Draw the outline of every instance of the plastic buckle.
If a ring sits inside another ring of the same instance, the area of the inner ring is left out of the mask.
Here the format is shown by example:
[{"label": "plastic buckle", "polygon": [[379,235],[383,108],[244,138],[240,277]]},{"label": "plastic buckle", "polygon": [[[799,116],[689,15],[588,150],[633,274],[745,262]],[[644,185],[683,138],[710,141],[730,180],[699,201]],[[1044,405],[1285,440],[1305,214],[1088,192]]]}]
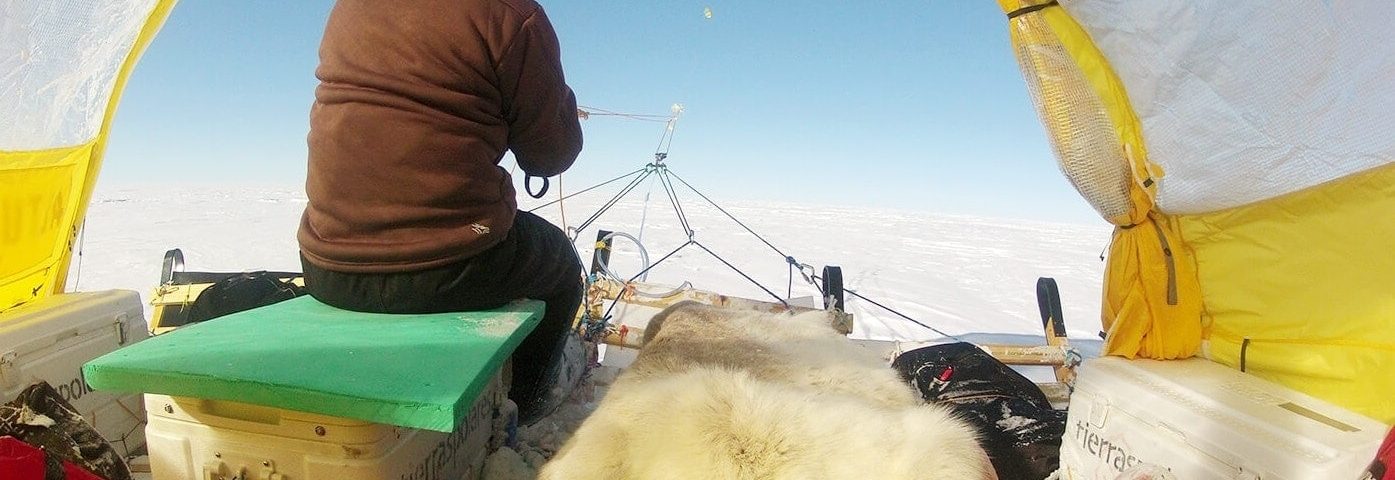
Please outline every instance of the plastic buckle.
[{"label": "plastic buckle", "polygon": [[7,351],[0,355],[0,386],[7,387],[13,387],[19,384],[19,377],[17,363],[17,352],[13,351]]},{"label": "plastic buckle", "polygon": [[1110,407],[1109,403],[1105,400],[1097,397],[1092,402],[1088,414],[1088,421],[1090,425],[1096,428],[1103,428],[1108,419]]}]

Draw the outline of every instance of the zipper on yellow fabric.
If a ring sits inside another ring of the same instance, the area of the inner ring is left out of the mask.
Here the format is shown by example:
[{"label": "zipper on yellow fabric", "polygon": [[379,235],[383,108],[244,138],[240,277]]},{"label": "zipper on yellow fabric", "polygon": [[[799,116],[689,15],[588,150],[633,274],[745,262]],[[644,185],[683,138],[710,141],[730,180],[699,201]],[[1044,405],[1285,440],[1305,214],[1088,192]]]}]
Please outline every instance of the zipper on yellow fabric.
[{"label": "zipper on yellow fabric", "polygon": [[1167,271],[1167,305],[1178,305],[1178,297],[1176,277],[1176,268],[1174,256],[1164,232],[1162,228],[1154,218],[1152,224],[1159,238],[1163,251],[1165,263]]}]

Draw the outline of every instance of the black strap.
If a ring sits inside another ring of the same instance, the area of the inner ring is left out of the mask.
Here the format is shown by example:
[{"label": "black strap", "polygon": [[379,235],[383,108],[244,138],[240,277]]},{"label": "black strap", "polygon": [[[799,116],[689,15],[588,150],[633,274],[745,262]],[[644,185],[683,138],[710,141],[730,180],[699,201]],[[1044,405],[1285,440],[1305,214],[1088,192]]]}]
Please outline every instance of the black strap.
[{"label": "black strap", "polygon": [[1247,351],[1249,347],[1251,342],[1251,338],[1243,338],[1240,353],[1240,363],[1239,367],[1241,372],[1246,372],[1247,368]]},{"label": "black strap", "polygon": [[[546,177],[535,177],[531,175],[525,175],[525,190],[532,198],[541,199],[547,193],[549,186],[549,179]],[[532,178],[542,178],[542,186],[540,190],[535,193],[532,187]]]},{"label": "black strap", "polygon": [[1012,19],[1022,15],[1042,10],[1049,7],[1058,6],[1057,0],[1053,0],[1046,3],[1024,7],[1008,13],[1007,18]]},{"label": "black strap", "polygon": [[1067,337],[1066,331],[1064,326],[1063,311],[1057,282],[1052,278],[1046,277],[1040,277],[1037,282],[1036,291],[1040,314],[1044,328],[1049,324],[1054,335],[1058,337]]}]

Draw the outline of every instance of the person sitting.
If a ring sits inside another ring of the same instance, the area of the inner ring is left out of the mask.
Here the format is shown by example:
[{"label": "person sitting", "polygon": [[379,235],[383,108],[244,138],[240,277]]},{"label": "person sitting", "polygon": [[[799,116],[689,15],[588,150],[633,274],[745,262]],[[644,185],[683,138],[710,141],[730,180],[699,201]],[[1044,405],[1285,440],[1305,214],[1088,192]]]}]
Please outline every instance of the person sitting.
[{"label": "person sitting", "polygon": [[583,146],[574,93],[564,80],[558,39],[543,9],[532,0],[413,0],[409,1],[339,0],[331,11],[323,37],[308,138],[307,203],[297,234],[308,293],[325,304],[348,310],[379,313],[434,313],[495,308],[520,297],[546,301],[544,319],[515,351],[511,393],[525,424],[554,408],[560,399],[549,395],[583,292],[581,263],[565,233],[542,218],[518,209],[510,173],[498,165],[509,150],[525,174],[546,178],[571,167]]}]

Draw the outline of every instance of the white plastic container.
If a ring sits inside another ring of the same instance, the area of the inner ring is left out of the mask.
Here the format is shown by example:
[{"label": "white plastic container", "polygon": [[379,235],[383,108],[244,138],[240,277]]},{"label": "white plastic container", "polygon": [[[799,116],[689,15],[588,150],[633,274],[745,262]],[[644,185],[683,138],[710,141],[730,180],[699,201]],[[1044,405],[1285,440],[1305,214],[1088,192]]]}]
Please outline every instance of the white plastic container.
[{"label": "white plastic container", "polygon": [[1171,471],[1176,478],[1190,480],[1229,479],[1356,480],[1374,456],[1388,427],[1381,423],[1295,391],[1203,359],[1174,361],[1128,360],[1113,356],[1089,360],[1079,367],[1061,454],[1062,478],[1112,480],[1130,466],[1148,462]]},{"label": "white plastic container", "polygon": [[81,367],[87,361],[148,337],[139,295],[133,291],[110,290],[56,295],[0,313],[0,403],[10,402],[26,388],[41,381],[49,382],[105,438],[125,457],[144,445],[144,408],[139,395],[93,391],[82,376]]},{"label": "white plastic container", "polygon": [[455,432],[449,434],[232,402],[153,395],[145,395],[150,421],[147,431],[152,480],[218,479],[303,480],[451,480],[478,479],[493,437],[500,440],[505,419],[500,413],[507,395],[500,375],[495,375]]}]

